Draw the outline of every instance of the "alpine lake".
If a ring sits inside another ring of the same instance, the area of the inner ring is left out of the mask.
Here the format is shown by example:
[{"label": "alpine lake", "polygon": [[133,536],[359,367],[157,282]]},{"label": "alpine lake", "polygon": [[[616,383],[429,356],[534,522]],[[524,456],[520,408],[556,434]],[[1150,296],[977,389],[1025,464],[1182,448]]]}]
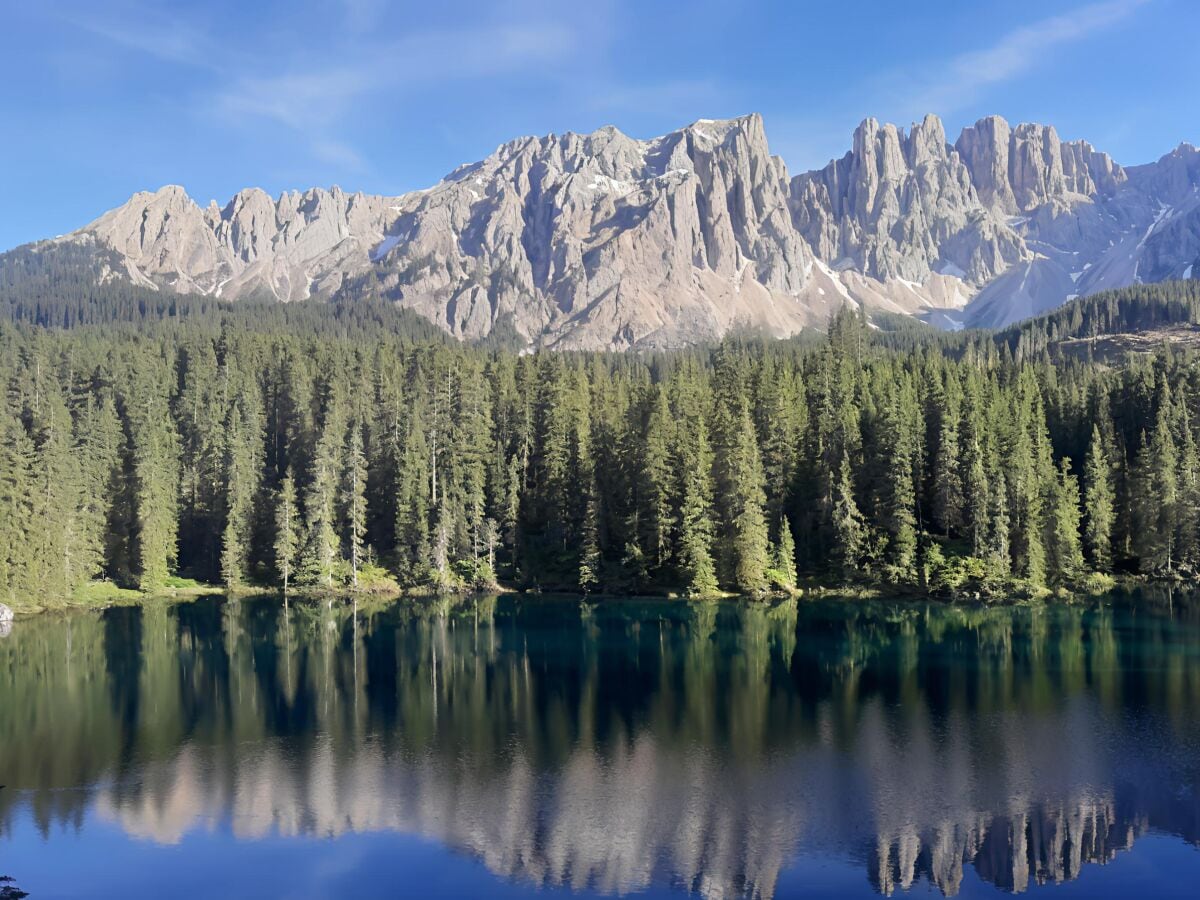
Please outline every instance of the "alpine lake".
[{"label": "alpine lake", "polygon": [[18,619],[0,645],[0,870],[2,891],[49,897],[741,897],[993,896],[1015,892],[1051,897],[1195,897],[1200,879],[1200,602],[1164,590],[1061,605],[959,608],[931,602],[804,599],[765,603],[614,600],[519,596],[330,603],[214,597]]}]

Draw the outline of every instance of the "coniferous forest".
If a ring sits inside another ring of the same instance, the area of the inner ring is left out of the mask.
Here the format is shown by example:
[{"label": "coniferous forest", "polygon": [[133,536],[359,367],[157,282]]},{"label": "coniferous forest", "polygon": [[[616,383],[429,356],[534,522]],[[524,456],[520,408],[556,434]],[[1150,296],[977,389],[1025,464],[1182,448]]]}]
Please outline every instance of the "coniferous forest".
[{"label": "coniferous forest", "polygon": [[459,345],[393,311],[200,305],[83,316],[83,301],[8,301],[0,341],[0,592],[9,599],[68,596],[95,579],[153,591],[182,576],[225,585],[373,589],[389,586],[458,589],[493,586],[609,592],[751,593],[794,586],[805,578],[831,584],[872,583],[935,591],[1074,586],[1096,572],[1177,578],[1200,570],[1200,376],[1195,352],[1172,345],[1115,362],[1057,354],[1057,341],[1197,320],[1200,296],[1194,284],[1167,284],[1099,295],[1002,334],[941,335],[919,329],[881,330],[848,310],[833,318],[827,334],[774,343],[744,335],[712,348],[628,354],[539,352]]}]

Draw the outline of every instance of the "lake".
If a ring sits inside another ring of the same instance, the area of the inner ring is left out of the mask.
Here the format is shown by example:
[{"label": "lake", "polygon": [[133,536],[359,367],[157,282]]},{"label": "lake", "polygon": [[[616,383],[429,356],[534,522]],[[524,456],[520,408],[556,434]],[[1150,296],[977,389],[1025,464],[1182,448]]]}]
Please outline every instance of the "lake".
[{"label": "lake", "polygon": [[215,598],[19,620],[0,644],[0,871],[32,897],[353,897],[866,896],[911,894],[982,897],[1017,891],[1056,897],[1194,897],[1200,878],[1200,603],[1162,593],[1069,606],[964,609],[932,604],[822,600],[757,604],[502,597],[343,605]]}]

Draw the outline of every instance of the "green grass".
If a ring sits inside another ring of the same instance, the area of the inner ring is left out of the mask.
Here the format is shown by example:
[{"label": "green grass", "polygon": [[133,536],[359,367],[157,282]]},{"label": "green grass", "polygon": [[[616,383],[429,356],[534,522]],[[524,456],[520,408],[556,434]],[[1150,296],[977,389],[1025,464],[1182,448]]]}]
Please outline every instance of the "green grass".
[{"label": "green grass", "polygon": [[93,581],[81,586],[68,596],[57,596],[30,598],[12,598],[4,602],[20,615],[29,615],[43,612],[76,609],[103,609],[111,606],[140,603],[158,597],[200,596],[206,594],[223,592],[220,587],[205,584],[196,580],[172,576],[161,588],[148,591],[122,587],[110,581]]}]

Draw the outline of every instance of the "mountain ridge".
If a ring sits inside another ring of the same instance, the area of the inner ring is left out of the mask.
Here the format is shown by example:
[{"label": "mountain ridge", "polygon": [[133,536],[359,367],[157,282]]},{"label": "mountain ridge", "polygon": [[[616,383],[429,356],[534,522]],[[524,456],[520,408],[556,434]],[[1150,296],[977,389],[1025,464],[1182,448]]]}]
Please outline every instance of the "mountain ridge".
[{"label": "mountain ridge", "polygon": [[31,245],[42,254],[65,244],[115,252],[120,265],[103,264],[101,279],[121,278],[147,288],[231,299],[264,295],[286,302],[314,297],[379,299],[416,311],[459,339],[482,339],[504,326],[531,346],[593,349],[686,346],[746,325],[782,337],[822,323],[843,303],[920,317],[943,327],[1002,326],[1105,288],[1200,275],[1200,152],[1184,142],[1156,162],[1125,168],[1085,141],[1062,141],[1053,126],[982,117],[950,143],[939,117],[928,115],[908,129],[866,118],[855,130],[849,152],[818,170],[793,175],[768,146],[763,118],[756,113],[727,120],[701,119],[654,139],[634,139],[610,125],[588,132],[514,138],[480,161],[459,166],[430,188],[393,196],[317,188],[271,196],[257,187],[241,190],[225,204],[201,207],[178,184],[139,194],[71,234]]}]

